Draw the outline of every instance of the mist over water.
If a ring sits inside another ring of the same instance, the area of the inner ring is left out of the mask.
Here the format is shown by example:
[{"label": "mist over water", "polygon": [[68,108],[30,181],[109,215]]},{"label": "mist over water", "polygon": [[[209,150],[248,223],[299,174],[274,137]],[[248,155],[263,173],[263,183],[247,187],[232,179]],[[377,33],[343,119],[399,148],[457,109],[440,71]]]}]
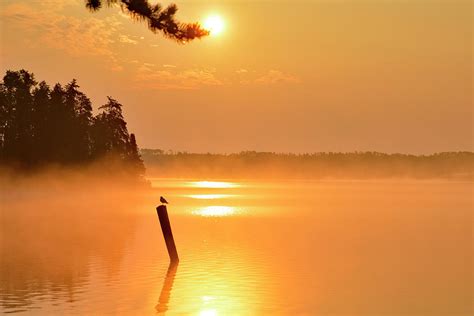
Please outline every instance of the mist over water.
[{"label": "mist over water", "polygon": [[[119,177],[92,176],[75,172],[56,172],[25,179],[1,180],[0,255],[0,312],[24,314],[123,315],[437,315],[471,315],[473,311],[472,237],[473,213],[472,182],[452,181],[375,180],[371,181],[317,181],[303,180],[253,181],[194,179],[149,178],[151,188],[128,183]],[[171,266],[155,210],[161,194],[169,201],[168,210],[180,259],[179,266]]]}]

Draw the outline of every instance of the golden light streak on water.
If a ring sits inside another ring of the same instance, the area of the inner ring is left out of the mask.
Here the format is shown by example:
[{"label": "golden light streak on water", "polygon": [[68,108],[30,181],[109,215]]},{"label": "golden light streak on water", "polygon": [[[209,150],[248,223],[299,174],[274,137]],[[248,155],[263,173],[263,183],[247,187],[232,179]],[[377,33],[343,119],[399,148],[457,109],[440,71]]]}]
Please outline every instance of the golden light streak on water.
[{"label": "golden light streak on water", "polygon": [[215,199],[231,198],[235,198],[236,196],[237,195],[225,194],[192,194],[190,195],[185,195],[186,197],[194,199],[208,200]]},{"label": "golden light streak on water", "polygon": [[235,188],[239,186],[237,183],[221,181],[192,181],[194,182],[189,182],[189,185],[193,187],[202,188],[214,188],[218,189],[229,188]]},{"label": "golden light streak on water", "polygon": [[239,212],[237,211],[236,207],[227,206],[208,206],[204,207],[198,208],[192,211],[192,214],[207,217],[222,217],[227,216],[234,215]]},{"label": "golden light streak on water", "polygon": [[199,315],[202,316],[216,316],[218,315],[216,311],[217,310],[212,309],[209,309],[201,311]]}]

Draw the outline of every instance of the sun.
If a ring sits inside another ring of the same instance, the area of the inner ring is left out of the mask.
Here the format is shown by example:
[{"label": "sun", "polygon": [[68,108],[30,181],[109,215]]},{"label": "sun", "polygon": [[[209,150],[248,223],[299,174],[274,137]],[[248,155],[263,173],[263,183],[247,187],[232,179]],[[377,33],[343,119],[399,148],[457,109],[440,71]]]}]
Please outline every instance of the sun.
[{"label": "sun", "polygon": [[210,33],[210,35],[219,35],[224,29],[224,22],[222,18],[218,15],[211,15],[204,20],[203,25],[204,29],[208,30]]}]

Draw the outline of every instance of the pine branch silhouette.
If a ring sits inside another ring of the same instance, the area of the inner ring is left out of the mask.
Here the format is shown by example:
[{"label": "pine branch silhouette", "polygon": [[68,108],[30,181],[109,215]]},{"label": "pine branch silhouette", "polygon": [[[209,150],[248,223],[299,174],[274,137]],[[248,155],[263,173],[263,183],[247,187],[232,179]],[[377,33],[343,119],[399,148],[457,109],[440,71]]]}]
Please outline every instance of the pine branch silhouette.
[{"label": "pine branch silhouette", "polygon": [[140,21],[145,21],[152,32],[157,33],[161,33],[166,37],[174,40],[180,43],[186,43],[197,38],[201,38],[205,36],[209,35],[209,31],[202,28],[199,23],[183,23],[176,20],[175,15],[179,9],[175,4],[171,4],[164,8],[159,4],[152,4],[147,0],[86,0],[86,7],[92,11],[97,11],[102,7],[104,3],[109,6],[116,4],[120,5],[123,11],[130,15],[133,19]]}]

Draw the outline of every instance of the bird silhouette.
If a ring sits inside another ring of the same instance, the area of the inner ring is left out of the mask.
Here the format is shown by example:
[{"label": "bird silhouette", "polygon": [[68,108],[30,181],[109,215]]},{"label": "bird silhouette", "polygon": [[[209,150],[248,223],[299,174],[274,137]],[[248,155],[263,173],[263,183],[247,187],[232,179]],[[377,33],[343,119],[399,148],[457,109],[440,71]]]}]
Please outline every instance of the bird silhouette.
[{"label": "bird silhouette", "polygon": [[160,202],[163,204],[168,204],[168,201],[162,196],[160,196]]}]

